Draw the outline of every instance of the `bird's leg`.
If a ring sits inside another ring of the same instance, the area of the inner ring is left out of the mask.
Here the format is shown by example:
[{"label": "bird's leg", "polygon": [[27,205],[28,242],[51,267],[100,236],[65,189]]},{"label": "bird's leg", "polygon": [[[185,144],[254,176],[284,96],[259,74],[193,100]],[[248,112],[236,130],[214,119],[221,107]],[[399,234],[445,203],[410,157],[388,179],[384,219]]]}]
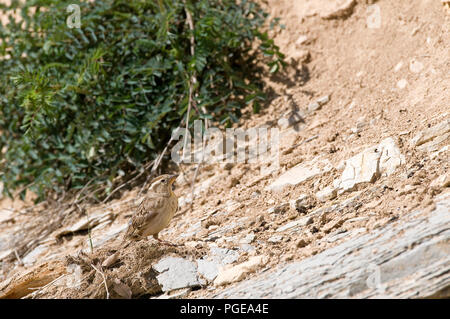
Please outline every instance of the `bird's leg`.
[{"label": "bird's leg", "polygon": [[169,246],[174,246],[172,247],[180,246],[180,245],[172,243],[168,241],[163,240],[158,237],[158,234],[154,234],[153,237],[159,242],[163,244],[165,244]]}]

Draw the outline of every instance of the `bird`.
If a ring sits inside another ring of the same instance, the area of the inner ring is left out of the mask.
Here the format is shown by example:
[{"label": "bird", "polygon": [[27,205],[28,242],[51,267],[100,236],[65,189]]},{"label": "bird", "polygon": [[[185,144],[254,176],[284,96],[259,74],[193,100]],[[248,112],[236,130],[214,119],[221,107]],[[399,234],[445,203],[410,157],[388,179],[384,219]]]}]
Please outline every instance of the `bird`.
[{"label": "bird", "polygon": [[140,204],[136,208],[128,223],[128,227],[122,240],[126,242],[141,240],[151,235],[161,243],[177,246],[167,241],[161,240],[158,236],[159,232],[168,226],[178,208],[178,199],[172,189],[175,181],[178,175],[163,174],[152,180],[146,194]]}]

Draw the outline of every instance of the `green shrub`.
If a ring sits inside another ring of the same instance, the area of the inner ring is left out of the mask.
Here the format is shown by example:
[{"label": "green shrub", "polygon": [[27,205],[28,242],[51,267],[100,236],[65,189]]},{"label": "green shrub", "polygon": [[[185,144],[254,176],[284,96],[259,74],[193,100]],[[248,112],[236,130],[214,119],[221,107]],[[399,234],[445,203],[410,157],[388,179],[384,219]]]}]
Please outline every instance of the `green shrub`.
[{"label": "green shrub", "polygon": [[[114,178],[132,170],[153,159],[169,140],[171,132],[186,116],[191,77],[196,76],[194,101],[189,122],[197,118],[207,118],[226,127],[238,119],[242,106],[252,103],[257,112],[258,100],[262,100],[261,71],[257,68],[261,61],[269,65],[272,73],[280,67],[283,56],[266,33],[259,31],[268,17],[257,4],[244,0],[191,0],[186,2],[179,0],[106,0],[88,1],[34,0],[21,4],[15,0],[11,6],[0,5],[3,13],[8,14],[15,10],[19,18],[11,18],[6,26],[0,26],[0,144],[2,151],[0,174],[7,193],[29,186],[42,199],[51,191],[82,188],[89,181],[111,185]],[[71,14],[65,10],[72,3],[79,5],[81,10],[81,28],[69,28],[66,21]],[[186,10],[192,14],[195,28],[192,33],[186,20]],[[191,56],[191,35],[195,40],[195,55]]]}]

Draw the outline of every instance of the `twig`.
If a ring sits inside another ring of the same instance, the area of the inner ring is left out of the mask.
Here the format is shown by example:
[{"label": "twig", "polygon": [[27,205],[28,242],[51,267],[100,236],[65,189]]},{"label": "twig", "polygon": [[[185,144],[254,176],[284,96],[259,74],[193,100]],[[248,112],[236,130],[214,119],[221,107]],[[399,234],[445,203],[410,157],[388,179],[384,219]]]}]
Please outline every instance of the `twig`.
[{"label": "twig", "polygon": [[90,183],[94,181],[95,178],[91,178],[93,179],[89,180],[87,184],[79,191],[71,204],[72,206],[74,203],[78,203],[78,200],[81,195],[86,189],[90,184]]},{"label": "twig", "polygon": [[92,264],[90,265],[101,275],[103,279],[103,283],[105,287],[107,296],[106,295],[106,299],[110,299],[108,298],[110,297],[108,287],[106,281],[106,277],[103,272],[102,272],[98,269]]},{"label": "twig", "polygon": [[14,249],[14,252],[15,256],[17,259],[19,263],[19,265],[24,266],[24,264],[19,255],[16,249]]}]

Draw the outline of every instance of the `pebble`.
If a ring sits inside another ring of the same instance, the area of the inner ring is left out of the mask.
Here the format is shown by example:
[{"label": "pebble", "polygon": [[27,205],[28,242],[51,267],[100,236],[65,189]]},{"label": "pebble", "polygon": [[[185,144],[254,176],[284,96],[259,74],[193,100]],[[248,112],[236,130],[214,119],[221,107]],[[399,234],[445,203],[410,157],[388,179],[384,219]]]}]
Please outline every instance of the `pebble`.
[{"label": "pebble", "polygon": [[335,198],[337,194],[337,190],[334,188],[330,186],[328,186],[322,190],[317,192],[316,195],[317,199],[322,202],[326,202],[327,201]]},{"label": "pebble", "polygon": [[397,82],[397,86],[399,89],[403,89],[406,88],[407,84],[408,86],[408,83],[406,79],[402,79]]},{"label": "pebble", "polygon": [[278,235],[273,235],[275,236],[271,236],[268,240],[268,242],[273,243],[278,243],[282,241],[283,237],[284,236]]}]

